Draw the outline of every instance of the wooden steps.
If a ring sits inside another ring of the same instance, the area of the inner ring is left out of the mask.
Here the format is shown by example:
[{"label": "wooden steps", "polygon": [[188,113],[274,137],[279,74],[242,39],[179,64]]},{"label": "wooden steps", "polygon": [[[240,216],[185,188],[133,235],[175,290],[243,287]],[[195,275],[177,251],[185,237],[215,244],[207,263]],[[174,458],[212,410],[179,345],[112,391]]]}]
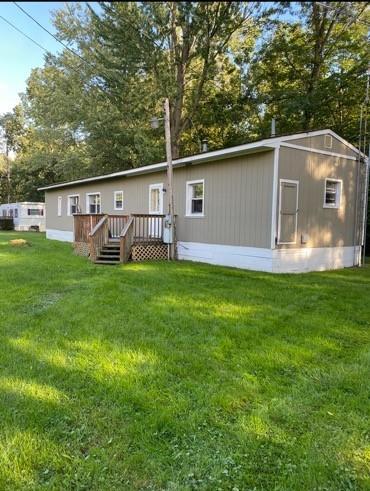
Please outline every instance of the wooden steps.
[{"label": "wooden steps", "polygon": [[94,263],[97,264],[120,264],[120,246],[119,241],[115,240],[111,240],[106,244],[104,245]]}]

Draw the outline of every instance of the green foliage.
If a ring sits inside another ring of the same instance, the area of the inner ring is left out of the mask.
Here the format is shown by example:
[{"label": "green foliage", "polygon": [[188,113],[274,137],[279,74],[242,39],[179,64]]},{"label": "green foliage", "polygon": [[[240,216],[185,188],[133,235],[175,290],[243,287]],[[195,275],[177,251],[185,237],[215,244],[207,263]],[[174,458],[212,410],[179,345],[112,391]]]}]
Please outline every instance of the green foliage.
[{"label": "green foliage", "polygon": [[[96,266],[86,259],[74,256],[70,245],[44,239],[41,233],[0,233],[0,348],[1,366],[0,389],[0,490],[78,490],[101,491],[124,490],[278,490],[301,491],[324,490],[348,491],[369,489],[369,363],[370,326],[368,300],[370,267],[299,275],[275,275],[183,262],[134,263],[110,268]],[[13,247],[8,240],[25,238],[33,247]]]},{"label": "green foliage", "polygon": [[14,222],[13,218],[5,218],[1,216],[0,219],[0,230],[14,230]]},{"label": "green foliage", "polygon": [[[163,97],[169,97],[171,105],[172,144],[174,156],[197,153],[202,139],[206,137],[212,150],[269,135],[271,118],[276,116],[278,133],[328,126],[356,145],[358,138],[359,107],[364,98],[365,74],[369,61],[367,26],[370,14],[361,2],[262,3],[244,2],[102,2],[97,15],[90,4],[71,3],[54,14],[54,23],[59,37],[76,51],[85,61],[66,49],[57,55],[46,55],[44,66],[32,71],[20,106],[0,121],[6,132],[9,148],[18,155],[12,166],[12,199],[41,199],[36,186],[112,172],[156,162],[165,159],[163,126],[153,131],[149,119],[163,114]],[[7,195],[6,176],[2,170],[0,182],[1,200]]]}]

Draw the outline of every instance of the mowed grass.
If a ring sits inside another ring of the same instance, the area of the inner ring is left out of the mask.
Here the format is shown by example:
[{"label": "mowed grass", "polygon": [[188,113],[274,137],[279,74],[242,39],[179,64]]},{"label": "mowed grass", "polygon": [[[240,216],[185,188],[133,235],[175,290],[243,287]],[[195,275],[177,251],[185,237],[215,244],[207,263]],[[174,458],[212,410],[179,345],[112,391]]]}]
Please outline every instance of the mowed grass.
[{"label": "mowed grass", "polygon": [[[8,490],[268,490],[333,490],[370,489],[370,267],[301,275],[272,275],[184,262],[139,263],[112,267],[94,265],[84,258],[74,256],[70,245],[46,240],[42,234],[0,232],[0,490]],[[29,240],[30,246],[11,246],[7,241],[18,238]]]}]

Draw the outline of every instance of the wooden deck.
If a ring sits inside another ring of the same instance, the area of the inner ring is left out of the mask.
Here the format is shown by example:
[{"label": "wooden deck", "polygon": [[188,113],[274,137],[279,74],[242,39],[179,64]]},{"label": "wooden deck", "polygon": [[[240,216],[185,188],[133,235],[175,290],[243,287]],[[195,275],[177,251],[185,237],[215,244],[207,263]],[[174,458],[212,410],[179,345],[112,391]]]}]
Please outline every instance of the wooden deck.
[{"label": "wooden deck", "polygon": [[[132,247],[137,246],[135,251],[140,250],[146,251],[141,255],[149,260],[152,253],[154,259],[166,256],[166,247],[163,242],[164,222],[165,215],[136,214],[128,215],[111,215],[101,214],[97,215],[85,214],[74,214],[74,243],[83,243],[88,244],[90,258],[93,262],[112,264],[119,262],[127,262],[131,257]],[[156,251],[156,247],[160,248],[161,252]]]}]

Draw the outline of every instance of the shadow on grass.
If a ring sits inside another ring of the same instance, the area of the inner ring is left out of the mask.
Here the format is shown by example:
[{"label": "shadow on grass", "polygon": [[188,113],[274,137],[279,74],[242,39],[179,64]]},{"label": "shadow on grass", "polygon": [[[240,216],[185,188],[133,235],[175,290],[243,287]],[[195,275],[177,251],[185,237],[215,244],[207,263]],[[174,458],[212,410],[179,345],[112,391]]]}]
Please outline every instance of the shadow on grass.
[{"label": "shadow on grass", "polygon": [[[102,269],[70,254],[69,246],[57,247],[51,253],[44,247],[40,264],[30,264],[30,254],[20,254],[14,266],[6,265],[1,272],[5,292],[16,278],[19,295],[7,303],[2,295],[2,335],[0,397],[3,407],[1,424],[3,437],[0,450],[4,488],[44,486],[59,489],[211,489],[254,488],[314,489],[320,486],[338,490],[362,485],[365,479],[363,456],[367,424],[367,389],[364,383],[369,365],[365,344],[369,342],[368,318],[361,286],[354,282],[357,271],[282,277],[193,264],[153,263]],[[360,271],[361,281],[369,285],[369,276]],[[355,283],[348,293],[348,279]]]}]

